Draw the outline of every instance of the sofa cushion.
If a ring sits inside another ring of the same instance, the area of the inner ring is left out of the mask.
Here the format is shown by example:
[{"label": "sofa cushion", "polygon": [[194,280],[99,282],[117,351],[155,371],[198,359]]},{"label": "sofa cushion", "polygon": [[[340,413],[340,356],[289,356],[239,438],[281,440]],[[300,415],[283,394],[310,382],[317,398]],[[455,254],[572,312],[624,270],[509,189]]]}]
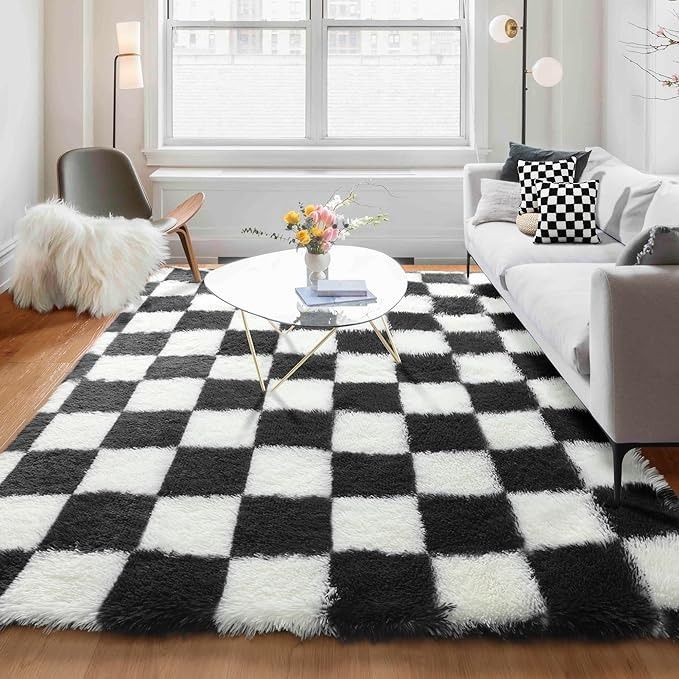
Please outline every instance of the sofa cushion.
[{"label": "sofa cushion", "polygon": [[506,273],[507,290],[518,307],[517,311],[534,326],[537,331],[559,354],[583,376],[588,376],[590,372],[589,337],[590,305],[590,291],[592,274],[596,269],[616,266],[611,264],[533,264],[514,267]]},{"label": "sofa cushion", "polygon": [[655,226],[674,226],[679,225],[679,184],[668,181],[663,181],[659,189],[655,194],[647,212],[643,226],[645,231]]},{"label": "sofa cushion", "polygon": [[661,183],[661,178],[638,171],[602,149],[596,147],[581,181],[591,181],[595,180],[599,182],[599,193],[597,205],[597,223],[598,227],[625,245],[641,231],[650,204]]},{"label": "sofa cushion", "polygon": [[602,243],[596,244],[534,244],[532,238],[521,233],[516,226],[508,223],[492,222],[474,226],[467,222],[465,226],[467,247],[470,252],[484,268],[488,268],[486,273],[498,279],[502,285],[506,287],[504,278],[507,271],[513,267],[526,264],[585,263],[615,263],[624,246],[603,232],[597,232]]}]

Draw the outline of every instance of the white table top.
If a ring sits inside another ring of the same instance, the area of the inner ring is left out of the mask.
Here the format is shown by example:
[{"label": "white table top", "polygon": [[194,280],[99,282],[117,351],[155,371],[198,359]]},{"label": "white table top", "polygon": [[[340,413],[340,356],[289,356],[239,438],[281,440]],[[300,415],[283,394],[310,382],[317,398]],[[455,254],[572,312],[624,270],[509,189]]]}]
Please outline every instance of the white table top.
[{"label": "white table top", "polygon": [[329,279],[365,280],[368,288],[378,299],[373,303],[358,305],[344,305],[324,307],[307,307],[298,296],[294,288],[306,286],[306,266],[304,260],[304,250],[290,250],[257,256],[231,263],[210,272],[205,279],[205,285],[213,294],[229,304],[248,313],[280,324],[312,328],[334,328],[356,325],[378,319],[396,306],[406,293],[407,279],[401,266],[389,256],[371,249],[348,246],[334,246],[331,251]]}]

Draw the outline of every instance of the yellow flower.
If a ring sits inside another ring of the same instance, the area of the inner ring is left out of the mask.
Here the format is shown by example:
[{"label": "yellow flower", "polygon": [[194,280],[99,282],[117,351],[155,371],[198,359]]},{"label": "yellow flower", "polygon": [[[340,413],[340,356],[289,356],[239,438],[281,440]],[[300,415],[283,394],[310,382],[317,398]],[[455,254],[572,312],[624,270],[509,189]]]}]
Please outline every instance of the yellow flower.
[{"label": "yellow flower", "polygon": [[284,217],[284,221],[289,225],[297,225],[300,221],[300,214],[295,211],[289,211]]},{"label": "yellow flower", "polygon": [[316,206],[311,204],[308,204],[304,209],[304,214],[307,218],[308,217],[316,210]]},{"label": "yellow flower", "polygon": [[307,230],[301,230],[296,233],[296,238],[301,246],[305,246],[309,244],[311,238]]},{"label": "yellow flower", "polygon": [[311,235],[317,238],[322,238],[323,235],[325,230],[324,228],[317,225],[311,228]]}]

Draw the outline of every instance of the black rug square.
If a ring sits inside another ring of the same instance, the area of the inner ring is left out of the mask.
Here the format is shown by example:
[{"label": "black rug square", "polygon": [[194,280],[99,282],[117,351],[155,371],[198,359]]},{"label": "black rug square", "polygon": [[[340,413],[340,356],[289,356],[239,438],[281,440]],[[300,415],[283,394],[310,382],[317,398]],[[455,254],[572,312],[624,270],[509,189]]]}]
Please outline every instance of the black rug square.
[{"label": "black rug square", "polygon": [[515,315],[511,313],[499,313],[495,314],[489,314],[495,325],[496,331],[519,330],[523,330],[525,329],[523,325]]},{"label": "black rug square", "polygon": [[103,492],[101,493],[86,493],[71,496],[42,542],[41,549],[52,549],[89,551],[110,549],[115,550],[130,551],[136,548],[148,521],[155,502],[155,497],[119,493]]},{"label": "black rug square", "polygon": [[80,379],[87,375],[87,374],[99,359],[99,355],[92,353],[88,353],[83,356],[75,367],[69,374],[67,379],[72,380]]},{"label": "black rug square", "polygon": [[477,298],[473,296],[461,297],[433,297],[434,314],[457,315],[479,314],[483,312],[483,307]]},{"label": "black rug square", "polygon": [[544,448],[526,448],[519,450],[491,451],[490,454],[494,462],[496,471],[506,491],[510,493],[516,492],[568,491],[583,489],[583,484],[576,470],[561,445]]},{"label": "black rug square", "polygon": [[406,420],[410,438],[410,448],[414,452],[465,450],[480,450],[486,448],[486,441],[478,423],[476,416],[472,414],[452,414],[450,415],[407,415]]},{"label": "black rug square", "polygon": [[175,329],[176,331],[195,330],[201,330],[205,329],[212,330],[224,330],[228,328],[233,316],[233,312],[223,311],[195,311],[189,310],[182,316]]},{"label": "black rug square", "polygon": [[74,389],[61,407],[60,412],[73,413],[85,411],[98,411],[103,412],[122,411],[128,403],[129,399],[137,386],[135,382],[123,381],[90,381],[84,378]]},{"label": "black rug square", "polygon": [[[328,354],[313,355],[298,369],[290,379],[301,379],[334,380],[335,374],[336,356]],[[272,366],[269,375],[270,380],[275,380],[280,379],[285,375],[299,362],[301,357],[299,355],[277,352],[274,356]]]},{"label": "black rug square", "polygon": [[366,412],[402,412],[398,384],[394,383],[334,383],[333,400],[335,410],[350,410]]},{"label": "black rug square", "polygon": [[151,333],[118,333],[106,349],[105,354],[110,355],[158,355],[165,346],[170,336],[170,333],[162,332],[155,332]]},{"label": "black rug square", "polygon": [[411,455],[371,455],[347,453],[334,453],[332,460],[333,471],[332,475],[333,481],[332,492],[334,497],[347,496],[401,496],[412,495],[416,493],[415,477]]},{"label": "black rug square", "polygon": [[[218,355],[249,355],[249,347],[245,331],[233,330],[227,330],[221,344]],[[251,336],[257,352],[261,356],[274,353],[279,339],[278,333],[274,331],[266,331],[252,330]]]},{"label": "black rug square", "polygon": [[290,410],[268,411],[264,410],[259,419],[255,442],[256,446],[269,445],[302,446],[326,449],[330,449],[332,436],[333,422],[333,413],[314,413],[313,418],[309,418],[308,413]]},{"label": "black rug square", "polygon": [[31,557],[33,553],[14,549],[8,550],[0,551],[0,597],[10,584],[23,569]]},{"label": "black rug square", "polygon": [[103,448],[114,448],[175,447],[179,445],[191,415],[191,411],[160,411],[158,412],[123,412],[117,420],[107,435],[102,445]]},{"label": "black rug square", "polygon": [[187,378],[207,378],[215,361],[215,357],[211,356],[192,356],[190,361],[183,357],[177,357],[171,356],[165,357],[159,356],[151,365],[146,374],[146,379],[168,379],[184,377]]},{"label": "black rug square", "polygon": [[42,431],[51,421],[54,417],[54,413],[38,413],[31,423],[30,422],[8,447],[8,450],[24,451],[28,450]]},{"label": "black rug square", "polygon": [[207,379],[204,384],[196,406],[196,410],[205,410],[220,411],[233,409],[235,403],[241,408],[253,410],[261,408],[264,401],[264,395],[258,382],[253,380],[231,380]]},{"label": "black rug square", "polygon": [[328,498],[312,497],[306,498],[262,497],[244,496],[242,500],[232,547],[232,556],[272,555],[289,554],[320,554],[329,552],[332,544],[331,529],[331,502]]},{"label": "black rug square", "polygon": [[419,498],[419,506],[425,530],[427,550],[431,553],[440,554],[481,554],[493,551],[499,552],[523,548],[524,541],[516,525],[509,501],[505,495],[485,495],[483,496],[424,496]]},{"label": "black rug square", "polygon": [[[425,313],[392,312],[388,316],[390,327],[394,330],[413,330],[436,331],[441,330],[440,325],[431,314]],[[381,323],[376,323],[379,330],[383,331],[383,327]]]},{"label": "black rug square", "polygon": [[407,286],[406,295],[429,295],[427,285],[421,282],[417,281],[408,281]]},{"label": "black rug square", "polygon": [[499,335],[495,332],[455,332],[446,334],[447,340],[454,354],[480,354],[504,352],[504,346]]},{"label": "black rug square", "polygon": [[491,382],[479,384],[466,384],[465,386],[471,398],[475,411],[480,413],[487,412],[498,412],[532,410],[538,410],[538,405],[533,393],[525,382]]},{"label": "black rug square", "polygon": [[122,572],[101,608],[99,615],[99,622],[105,630],[146,634],[150,632],[158,633],[214,631],[214,613],[221,598],[228,571],[228,559],[222,558],[172,555],[154,551],[148,552],[142,551],[131,554]]},{"label": "black rug square", "polygon": [[142,312],[161,312],[186,311],[190,305],[193,299],[191,296],[181,295],[175,296],[148,296],[139,309]]},{"label": "black rug square", "polygon": [[48,452],[36,451],[27,453],[0,484],[0,496],[19,495],[64,494],[70,494],[74,492],[97,455],[97,451],[77,450],[66,450],[56,451],[52,450]]},{"label": "black rug square", "polygon": [[466,275],[459,273],[422,273],[422,281],[427,284],[432,283],[445,283],[461,285],[467,285],[467,280]]},{"label": "black rug square", "polygon": [[570,441],[585,440],[606,443],[608,439],[594,419],[587,411],[578,409],[562,410],[545,408],[540,410],[543,417],[551,429],[557,441]]},{"label": "black rug square", "polygon": [[588,544],[535,552],[530,557],[530,561],[549,611],[548,620],[548,632],[553,635],[570,637],[576,635],[594,639],[637,637],[645,635],[652,635],[659,621],[659,614],[642,591],[636,574],[620,544],[597,545]]},{"label": "black rug square", "polygon": [[253,450],[247,448],[229,449],[209,448],[179,448],[165,477],[159,495],[184,496],[241,495],[244,491]]},{"label": "black rug square", "polygon": [[402,363],[396,367],[398,382],[421,383],[438,383],[459,381],[458,373],[451,356],[452,355],[401,355]]},{"label": "black rug square", "polygon": [[526,380],[558,377],[558,372],[544,354],[511,354],[512,359],[523,375]]},{"label": "black rug square", "polygon": [[384,348],[375,334],[372,330],[354,330],[337,334],[337,348],[338,352],[367,354],[381,354],[385,352]]},{"label": "black rug square", "polygon": [[331,560],[330,577],[336,588],[336,596],[328,611],[329,621],[341,637],[346,639],[363,638],[379,640],[397,637],[432,636],[446,633],[449,627],[446,618],[446,611],[437,604],[434,578],[429,557],[423,554],[389,555],[379,552],[352,552],[332,553]]}]

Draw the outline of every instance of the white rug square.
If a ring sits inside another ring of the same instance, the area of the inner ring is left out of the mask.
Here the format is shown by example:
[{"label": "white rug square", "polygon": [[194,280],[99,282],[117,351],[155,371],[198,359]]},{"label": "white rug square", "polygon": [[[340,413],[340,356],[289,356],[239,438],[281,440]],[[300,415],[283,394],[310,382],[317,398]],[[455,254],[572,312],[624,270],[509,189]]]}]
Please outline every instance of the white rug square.
[{"label": "white rug square", "polygon": [[187,554],[201,556],[229,556],[240,503],[240,496],[181,496],[177,497],[160,497],[156,503],[140,543],[140,549],[157,550],[168,553]]},{"label": "white rug square", "polygon": [[98,380],[113,382],[116,381],[128,381],[137,382],[143,380],[148,369],[157,358],[152,355],[137,355],[131,356],[123,355],[119,356],[115,355],[102,355],[89,371],[86,378],[93,381]]},{"label": "white rug square", "polygon": [[332,488],[331,453],[323,450],[303,447],[268,446],[255,448],[251,461],[244,493],[250,495],[296,497],[315,496],[330,497]]},{"label": "white rug square", "polygon": [[396,366],[390,355],[369,355],[341,352],[337,355],[335,373],[335,381],[339,383],[397,383]]},{"label": "white rug square", "polygon": [[125,407],[125,411],[144,412],[194,410],[204,384],[204,380],[192,378],[174,378],[172,379],[146,380],[139,383]]},{"label": "white rug square", "polygon": [[420,553],[425,551],[424,532],[416,497],[396,497],[387,498],[367,497],[334,497],[332,503],[332,530],[333,550],[337,552],[352,550],[378,550],[386,554]]},{"label": "white rug square", "polygon": [[174,448],[136,448],[132,449],[101,449],[74,493],[112,492],[153,495],[157,495],[176,453]]},{"label": "white rug square", "polygon": [[260,415],[260,411],[244,410],[208,411],[194,411],[191,415],[180,445],[187,447],[232,448],[249,447],[254,444],[257,425]]},{"label": "white rug square", "polygon": [[349,411],[337,411],[335,415],[332,436],[332,451],[339,451],[370,454],[384,454],[391,455],[408,453],[408,433],[404,416],[396,413],[372,413]]},{"label": "white rug square", "polygon": [[60,494],[58,495],[17,495],[6,497],[0,497],[0,550],[22,550],[29,551],[37,548],[47,534],[68,499],[68,495]]},{"label": "white rug square", "polygon": [[32,446],[32,450],[66,449],[83,450],[92,450],[98,448],[118,418],[118,414],[111,412],[82,412],[80,413],[60,413],[56,415],[38,437]]},{"label": "white rug square", "polygon": [[34,554],[22,572],[12,583],[0,600],[0,625],[5,619],[29,624],[59,627],[70,626],[81,629],[98,630],[98,614],[101,606],[123,569],[128,557],[126,553],[113,551],[85,553],[66,551],[48,551]]},{"label": "white rug square", "polygon": [[489,354],[467,354],[457,355],[452,358],[458,366],[461,382],[469,384],[478,384],[494,382],[517,382],[523,379],[521,374],[509,355],[497,353]]},{"label": "white rug square", "polygon": [[503,488],[496,474],[494,465],[488,454],[482,451],[463,451],[455,452],[419,453],[413,456],[417,493],[425,495],[480,496],[501,493]]},{"label": "white rug square", "polygon": [[317,411],[330,412],[333,408],[333,394],[334,382],[330,380],[306,379],[297,379],[293,378],[284,383],[274,391],[268,390],[264,402],[264,410],[294,410],[308,412]]},{"label": "white rug square", "polygon": [[[210,370],[209,377],[213,379],[242,380],[252,380],[256,379],[256,371],[252,357],[248,354],[229,356],[217,356]],[[271,355],[258,355],[258,359],[261,375],[264,380],[268,379],[269,374],[273,360]]]},{"label": "white rug square", "polygon": [[421,414],[442,415],[456,413],[469,413],[474,412],[471,399],[464,385],[457,383],[422,383],[418,384],[408,383],[400,383],[399,388],[402,406],[405,414]]},{"label": "white rug square", "polygon": [[225,330],[215,330],[205,329],[203,330],[191,330],[173,333],[160,353],[160,356],[188,356],[205,355],[212,356],[216,354],[220,346],[225,334]]},{"label": "white rug square", "polygon": [[549,549],[591,543],[604,544],[615,538],[601,511],[597,508],[589,494],[581,491],[561,492],[546,491],[537,493],[514,493],[509,496],[518,524],[519,530],[524,535],[527,550]]},{"label": "white rug square", "polygon": [[233,558],[229,565],[229,576],[215,615],[217,630],[223,634],[247,634],[286,631],[304,637],[324,633],[326,624],[324,612],[328,602],[329,588],[329,557],[325,555]]},{"label": "white rug square", "polygon": [[479,424],[491,450],[500,450],[526,448],[536,448],[552,446],[556,443],[552,432],[539,412],[529,411],[516,411],[504,413],[486,413],[478,415]]}]

